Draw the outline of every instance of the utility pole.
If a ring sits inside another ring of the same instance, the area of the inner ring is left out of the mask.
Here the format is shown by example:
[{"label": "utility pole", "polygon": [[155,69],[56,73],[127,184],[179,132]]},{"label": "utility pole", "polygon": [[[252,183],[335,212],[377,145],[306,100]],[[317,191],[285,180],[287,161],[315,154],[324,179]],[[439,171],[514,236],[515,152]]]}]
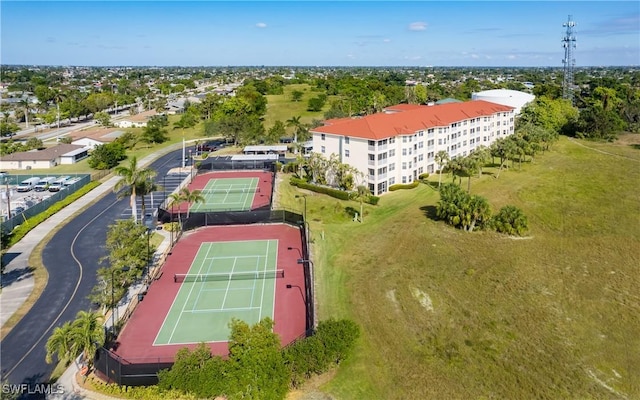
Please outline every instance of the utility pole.
[{"label": "utility pole", "polygon": [[574,75],[575,59],[572,50],[576,48],[576,37],[573,29],[577,24],[572,20],[572,16],[569,14],[567,22],[562,25],[566,28],[565,34],[562,40],[564,49],[564,58],[562,61],[564,66],[563,91],[563,98],[570,100],[573,105],[574,100]]}]

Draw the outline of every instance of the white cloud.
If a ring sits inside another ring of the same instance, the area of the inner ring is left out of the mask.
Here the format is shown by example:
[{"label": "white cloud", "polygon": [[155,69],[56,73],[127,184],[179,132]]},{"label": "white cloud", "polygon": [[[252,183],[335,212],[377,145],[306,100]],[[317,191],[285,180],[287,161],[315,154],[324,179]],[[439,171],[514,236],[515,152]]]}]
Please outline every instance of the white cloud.
[{"label": "white cloud", "polygon": [[262,22],[260,22],[256,24],[256,27],[259,28],[266,28],[267,26],[267,24]]},{"label": "white cloud", "polygon": [[507,57],[505,58],[512,60],[516,59],[517,57],[516,55],[510,54],[512,55],[507,55]]},{"label": "white cloud", "polygon": [[423,22],[414,22],[409,24],[409,30],[414,31],[422,31],[426,30],[427,26],[427,23]]},{"label": "white cloud", "polygon": [[390,43],[391,41],[392,40],[387,38],[382,40],[384,41],[382,42],[386,43]]}]

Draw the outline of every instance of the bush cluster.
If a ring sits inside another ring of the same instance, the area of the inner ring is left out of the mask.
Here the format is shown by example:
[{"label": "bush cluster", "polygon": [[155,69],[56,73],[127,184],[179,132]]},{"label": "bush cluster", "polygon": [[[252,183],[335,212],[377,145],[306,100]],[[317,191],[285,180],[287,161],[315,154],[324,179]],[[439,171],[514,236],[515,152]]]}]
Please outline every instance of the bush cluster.
[{"label": "bush cluster", "polygon": [[23,223],[17,227],[10,233],[2,232],[2,248],[8,248],[12,246],[22,239],[28,232],[47,219],[68,205],[72,203],[96,187],[100,185],[100,182],[92,181],[64,199],[54,204],[44,211],[28,219]]},{"label": "bush cluster", "polygon": [[[267,318],[252,326],[235,319],[231,324],[228,359],[212,356],[209,347],[202,343],[192,351],[186,348],[180,350],[176,356],[176,361],[171,369],[159,372],[158,390],[149,390],[149,395],[178,394],[200,398],[213,398],[224,395],[228,400],[244,398],[284,399],[290,387],[298,387],[313,375],[325,372],[345,359],[350,355],[360,334],[359,326],[349,320],[336,320],[332,319],[320,322],[314,335],[300,340],[285,348],[280,348],[280,338],[272,331],[273,321]],[[108,393],[120,394],[116,391]]]},{"label": "bush cluster", "polygon": [[300,386],[308,379],[315,374],[322,374],[348,357],[351,352],[360,333],[359,328],[352,320],[338,320],[330,319],[319,323],[315,335],[296,342],[284,350],[284,358],[290,370],[291,376],[291,385],[295,388]]},{"label": "bush cluster", "polygon": [[295,186],[304,189],[310,190],[315,192],[329,195],[329,196],[343,200],[349,200],[351,196],[349,192],[344,191],[328,187],[311,184],[299,178],[291,177],[290,183]]},{"label": "bush cluster", "polygon": [[389,191],[394,191],[404,189],[411,189],[416,188],[419,184],[419,182],[420,181],[416,180],[411,183],[407,184],[398,184],[390,185],[389,187]]}]

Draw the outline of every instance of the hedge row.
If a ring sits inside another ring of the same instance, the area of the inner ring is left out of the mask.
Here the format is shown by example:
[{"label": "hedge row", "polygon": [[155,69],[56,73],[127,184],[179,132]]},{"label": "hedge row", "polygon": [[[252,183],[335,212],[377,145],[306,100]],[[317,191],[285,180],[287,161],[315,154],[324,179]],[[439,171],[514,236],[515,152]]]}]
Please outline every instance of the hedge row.
[{"label": "hedge row", "polygon": [[416,188],[419,184],[419,182],[420,181],[416,180],[409,184],[396,184],[389,186],[389,191],[394,191],[404,189],[411,189]]},{"label": "hedge row", "polygon": [[291,177],[290,183],[295,186],[304,189],[310,190],[315,192],[329,195],[329,196],[343,200],[348,200],[351,198],[351,194],[348,192],[340,190],[322,186],[311,184],[299,178]]},{"label": "hedge row", "polygon": [[[7,234],[3,233],[3,248],[9,248],[18,242],[31,230],[44,221],[101,184],[97,181],[92,181],[64,199],[52,205],[44,211],[28,219],[13,230],[11,233]],[[8,239],[5,246],[4,240]]]}]

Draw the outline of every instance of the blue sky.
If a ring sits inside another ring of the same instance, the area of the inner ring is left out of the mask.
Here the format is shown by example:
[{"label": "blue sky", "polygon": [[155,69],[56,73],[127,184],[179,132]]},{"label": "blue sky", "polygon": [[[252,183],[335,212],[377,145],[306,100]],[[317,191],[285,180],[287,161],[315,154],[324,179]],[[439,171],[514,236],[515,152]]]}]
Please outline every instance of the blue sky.
[{"label": "blue sky", "polygon": [[259,1],[255,2],[189,1],[59,1],[0,0],[1,45],[0,62],[4,64],[127,66],[149,65],[212,66],[264,65],[271,66],[562,66],[563,50],[561,40],[564,34],[563,24],[571,14],[576,24],[577,47],[574,52],[577,66],[640,65],[640,1],[393,1]]}]

